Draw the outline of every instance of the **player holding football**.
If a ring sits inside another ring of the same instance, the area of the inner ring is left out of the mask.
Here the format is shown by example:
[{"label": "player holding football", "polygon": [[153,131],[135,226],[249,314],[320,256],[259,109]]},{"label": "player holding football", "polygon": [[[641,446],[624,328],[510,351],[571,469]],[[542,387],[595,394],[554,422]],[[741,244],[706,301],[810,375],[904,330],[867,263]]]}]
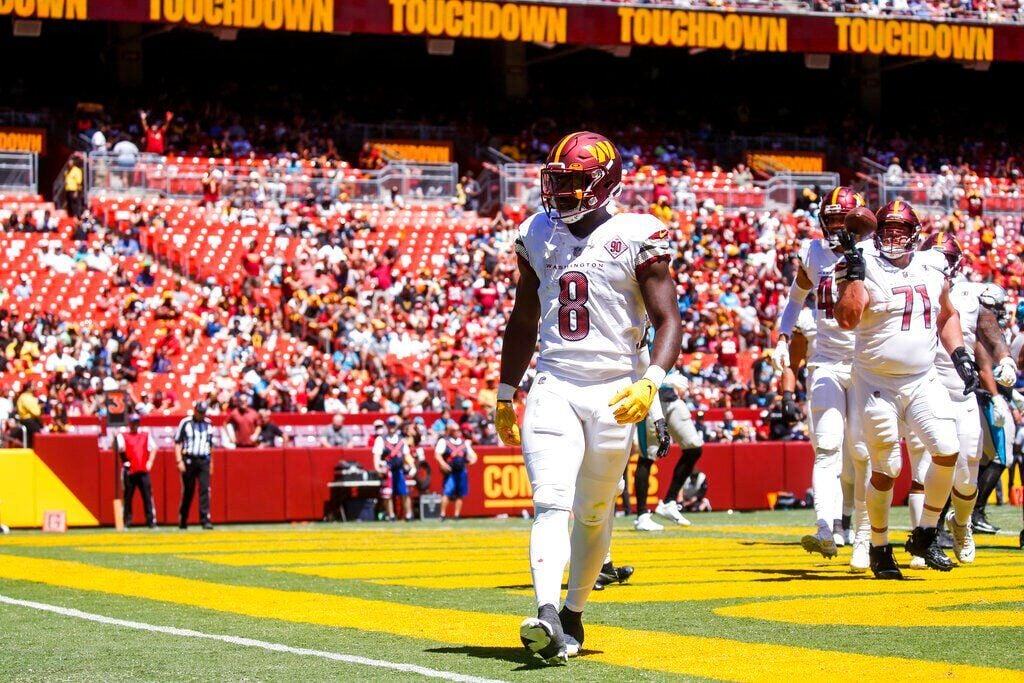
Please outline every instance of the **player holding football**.
[{"label": "player holding football", "polygon": [[[779,321],[779,340],[772,356],[773,365],[783,374],[790,365],[789,345],[800,313],[809,294],[815,292],[815,341],[813,353],[808,360],[808,409],[815,458],[812,475],[812,488],[817,524],[816,534],[802,537],[803,549],[830,558],[837,556],[837,541],[842,542],[843,490],[840,479],[845,460],[854,460],[852,441],[847,435],[847,409],[852,369],[850,360],[854,346],[854,335],[837,324],[833,312],[834,303],[837,299],[835,268],[843,253],[839,240],[847,214],[866,205],[864,198],[850,187],[838,186],[825,195],[818,215],[824,237],[806,243],[799,253],[799,269]],[[791,395],[784,394],[784,407],[791,414],[794,410]],[[866,480],[867,464],[861,459],[856,471]],[[870,228],[866,226],[857,238],[863,240],[870,236]],[[866,559],[866,546],[860,554]]]},{"label": "player holding football", "polygon": [[[522,223],[515,245],[520,276],[513,308],[504,336],[495,424],[504,444],[521,445],[532,488],[535,512],[530,544],[530,560],[538,614],[522,623],[519,634],[525,647],[548,663],[562,663],[583,644],[582,611],[594,586],[609,547],[617,487],[627,461],[636,423],[646,416],[668,369],[672,368],[680,352],[681,325],[675,290],[669,271],[670,250],[667,230],[654,216],[610,213],[608,204],[621,186],[621,154],[606,137],[592,132],[576,132],[563,137],[552,149],[541,172],[541,192],[544,209]],[[527,398],[521,436],[512,399],[530,362],[539,337],[537,373]],[[648,318],[656,329],[650,365],[638,380],[638,351]],[[559,610],[562,575],[569,562],[568,591],[563,609]],[[569,534],[570,511],[575,521]]]},{"label": "player holding football", "polygon": [[933,455],[924,483],[925,493],[924,510],[905,547],[912,555],[921,556],[931,568],[948,572],[954,564],[935,543],[938,517],[950,492],[960,447],[953,406],[934,365],[938,341],[949,352],[954,368],[964,385],[964,395],[979,390],[978,369],[966,350],[957,311],[950,300],[948,283],[941,272],[928,266],[916,250],[922,223],[911,205],[902,200],[895,200],[878,209],[874,242],[879,255],[863,254],[849,234],[843,238],[844,260],[835,272],[840,284],[834,315],[841,328],[856,331],[850,415],[853,433],[858,435],[871,460],[872,474],[865,493],[870,524],[870,566],[877,579],[902,579],[888,540],[888,523],[894,483],[901,469],[900,425],[906,423]]}]

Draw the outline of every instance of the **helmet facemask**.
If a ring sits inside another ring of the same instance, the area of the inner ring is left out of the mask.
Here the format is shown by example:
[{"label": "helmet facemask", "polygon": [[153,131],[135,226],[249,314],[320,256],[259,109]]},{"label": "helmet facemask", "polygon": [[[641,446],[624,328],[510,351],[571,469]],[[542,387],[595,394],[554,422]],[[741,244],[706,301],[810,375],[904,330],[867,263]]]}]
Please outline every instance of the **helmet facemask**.
[{"label": "helmet facemask", "polygon": [[890,261],[899,259],[917,250],[918,237],[920,230],[915,226],[901,222],[889,222],[879,227],[875,236],[876,247],[881,255]]},{"label": "helmet facemask", "polygon": [[819,220],[823,235],[829,247],[834,249],[840,247],[840,236],[841,232],[844,228],[844,221],[847,211],[837,204],[823,206],[819,215]]},{"label": "helmet facemask", "polygon": [[593,188],[605,177],[605,170],[600,167],[589,172],[577,169],[569,168],[560,163],[547,163],[541,171],[541,190],[542,202],[546,213],[551,220],[558,219],[567,224],[575,223],[588,213],[607,203],[610,197],[600,204]]}]

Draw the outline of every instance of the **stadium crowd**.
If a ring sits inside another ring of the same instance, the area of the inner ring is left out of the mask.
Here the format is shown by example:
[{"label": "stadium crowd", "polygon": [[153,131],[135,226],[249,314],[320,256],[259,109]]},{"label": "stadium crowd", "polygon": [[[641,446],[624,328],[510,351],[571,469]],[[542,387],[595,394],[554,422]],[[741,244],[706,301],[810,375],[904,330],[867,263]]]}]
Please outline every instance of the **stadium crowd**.
[{"label": "stadium crowd", "polygon": [[[223,194],[204,191],[203,204],[221,213],[223,222],[257,221],[257,207],[277,216],[267,228],[296,243],[293,258],[249,249],[238,273],[223,273],[190,292],[173,289],[141,296],[152,263],[126,271],[123,259],[141,259],[140,232],[169,222],[165,215],[135,207],[120,234],[86,209],[69,228],[76,252],[64,255],[57,246],[39,254],[39,265],[61,273],[85,268],[110,273],[112,287],[103,291],[101,307],[119,306],[117,325],[99,326],[7,304],[0,314],[0,364],[8,380],[21,371],[43,368],[47,379],[36,388],[44,415],[102,413],[100,394],[106,380],[131,386],[141,371],[166,372],[166,359],[201,337],[222,340],[214,372],[203,388],[214,412],[242,400],[258,410],[409,413],[450,409],[484,415],[490,412],[504,320],[517,277],[512,240],[526,209],[512,206],[444,247],[433,262],[413,268],[402,262],[396,241],[367,240],[379,227],[343,197],[286,202],[272,190],[273,178],[259,176],[247,187]],[[697,197],[691,176],[698,170],[726,176],[731,187],[749,188],[755,177],[742,163],[726,172],[700,145],[711,133],[700,126],[687,136],[653,136],[637,130],[618,133],[628,172],[621,210],[649,211],[666,223],[677,249],[672,264],[685,331],[680,369],[689,382],[688,401],[694,412],[715,408],[759,408],[767,426],[776,407],[776,378],[768,358],[775,321],[795,271],[795,255],[801,241],[817,235],[817,204],[822,188],[807,188],[791,211],[731,209]],[[992,174],[1015,183],[1020,174],[1011,147],[939,140],[933,146],[911,144],[898,135],[870,138],[850,154],[874,157],[892,177],[936,168],[945,182],[941,191],[962,200],[966,208],[949,211],[938,201],[926,209],[927,231],[953,231],[965,245],[974,277],[997,282],[1015,299],[1023,283],[1024,263],[1019,256],[1021,218],[985,214],[983,200],[967,190]],[[323,169],[346,166],[330,134],[330,124],[299,120],[255,121],[219,110],[144,116],[120,125],[83,114],[78,126],[96,150],[127,142],[139,152],[189,151],[248,158],[316,159]],[[526,160],[546,155],[549,123],[542,120],[520,135],[508,138],[504,150]],[[0,228],[9,233],[57,230],[56,215],[11,211],[0,215]],[[706,428],[709,441],[766,439],[771,433],[728,421]],[[132,321],[142,315],[168,322],[161,346],[148,349],[133,336]],[[179,410],[178,396],[134,393],[141,410]],[[371,170],[383,163],[378,152],[366,145],[353,165]],[[301,341],[288,357],[273,351],[282,332]],[[1,406],[14,405],[23,385],[8,383]],[[27,296],[16,287],[0,296],[11,303]],[[467,209],[465,195],[447,216],[462,217]],[[487,443],[485,419],[472,439]],[[966,153],[980,160],[974,167],[962,163]]]}]

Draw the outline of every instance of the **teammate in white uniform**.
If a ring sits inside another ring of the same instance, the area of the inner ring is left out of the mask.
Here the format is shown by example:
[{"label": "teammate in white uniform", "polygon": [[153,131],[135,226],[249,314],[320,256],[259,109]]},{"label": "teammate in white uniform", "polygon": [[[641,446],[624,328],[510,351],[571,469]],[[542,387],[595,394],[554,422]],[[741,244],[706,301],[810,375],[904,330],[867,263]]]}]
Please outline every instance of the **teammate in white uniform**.
[{"label": "teammate in white uniform", "polygon": [[[682,331],[675,289],[669,273],[670,250],[667,229],[651,215],[611,214],[606,206],[619,187],[622,167],[619,153],[607,138],[589,131],[567,135],[553,147],[541,172],[541,188],[545,211],[525,220],[516,241],[520,279],[502,347],[501,375],[495,421],[499,436],[508,445],[521,445],[532,488],[535,512],[530,543],[530,563],[539,615],[523,621],[519,633],[524,646],[547,663],[562,663],[583,644],[582,612],[609,548],[617,486],[627,461],[635,425],[646,416],[668,369],[673,367],[680,351]],[[536,376],[527,399],[521,437],[512,400],[540,339]],[[638,350],[648,318],[656,329],[649,367],[638,380]],[[562,575],[569,562],[568,591],[563,609],[559,611]],[[570,537],[570,512],[575,517]]]},{"label": "teammate in white uniform", "polygon": [[[986,408],[991,401],[992,394],[983,390],[971,395],[964,395],[964,384],[957,372],[949,353],[940,346],[935,359],[936,368],[954,406],[960,449],[955,471],[951,497],[952,509],[944,518],[952,537],[954,550],[960,564],[974,562],[975,550],[971,520],[978,489],[978,471],[982,453],[982,426],[984,418],[979,409],[979,397]],[[931,235],[922,246],[922,257],[934,259],[934,265],[950,282],[950,299],[958,313],[966,351],[977,364],[976,348],[981,341],[990,357],[1001,359],[993,371],[994,380],[1005,386],[1011,386],[1016,381],[1017,369],[1002,335],[996,315],[981,303],[982,298],[993,285],[970,282],[958,274],[964,257],[962,249],[952,236],[942,232]],[[924,492],[923,482],[929,461],[921,440],[915,437],[907,440],[913,475],[909,504],[912,527],[916,527],[922,515]],[[923,558],[914,557],[911,568],[925,567]]]},{"label": "teammate in white uniform", "polygon": [[[815,318],[816,330],[814,348],[808,359],[808,414],[815,457],[812,475],[812,487],[817,528],[816,533],[802,537],[803,549],[830,558],[837,556],[837,543],[843,542],[841,523],[844,497],[841,479],[845,461],[853,461],[852,442],[846,437],[848,393],[851,383],[851,360],[854,347],[854,333],[839,327],[832,313],[837,294],[834,268],[843,254],[839,239],[847,214],[855,208],[866,206],[865,199],[851,188],[839,185],[826,195],[818,216],[825,237],[805,243],[799,253],[800,267],[779,321],[780,339],[772,356],[773,363],[781,373],[789,366],[789,343],[805,300],[811,291],[815,292]],[[783,392],[784,405],[791,412],[792,394]],[[862,458],[861,472],[865,477],[867,467]],[[861,248],[871,250],[868,242]]]},{"label": "teammate in white uniform", "polygon": [[877,579],[903,578],[889,544],[888,527],[893,485],[901,469],[900,425],[906,423],[934,456],[925,478],[925,503],[920,525],[913,530],[905,548],[913,555],[922,556],[931,568],[949,572],[953,564],[935,542],[939,515],[950,492],[959,450],[953,407],[933,364],[939,340],[950,353],[956,372],[964,382],[964,394],[979,389],[978,369],[966,352],[958,314],[950,301],[948,285],[942,273],[926,264],[916,251],[921,225],[914,208],[901,199],[887,204],[877,212],[876,255],[863,255],[850,239],[844,240],[845,257],[835,273],[841,282],[834,317],[843,328],[855,330],[854,366],[850,417],[853,430],[871,458],[872,473],[865,495],[871,527],[870,567]]},{"label": "teammate in white uniform", "polygon": [[678,392],[688,387],[688,380],[673,367],[668,372],[659,390],[659,399],[652,404],[651,411],[638,430],[640,445],[640,454],[634,478],[637,504],[636,530],[653,530],[664,528],[652,520],[647,507],[647,497],[649,474],[652,463],[666,455],[673,438],[680,446],[681,454],[664,495],[655,508],[655,513],[672,521],[681,526],[690,526],[691,522],[682,514],[677,498],[684,483],[693,471],[696,463],[701,457],[704,443],[703,438],[694,426],[689,409]]}]

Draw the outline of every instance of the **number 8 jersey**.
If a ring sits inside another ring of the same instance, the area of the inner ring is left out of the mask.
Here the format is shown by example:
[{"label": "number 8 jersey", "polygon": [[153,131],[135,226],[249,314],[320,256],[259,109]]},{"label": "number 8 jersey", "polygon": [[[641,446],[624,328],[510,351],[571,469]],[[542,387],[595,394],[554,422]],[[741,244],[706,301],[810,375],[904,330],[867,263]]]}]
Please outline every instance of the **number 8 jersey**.
[{"label": "number 8 jersey", "polygon": [[548,372],[557,377],[595,382],[619,378],[636,371],[638,345],[642,342],[646,321],[646,311],[636,273],[650,264],[670,258],[668,231],[658,219],[648,214],[615,214],[585,238],[577,239],[562,222],[551,220],[541,211],[522,223],[515,245],[517,254],[527,260],[539,279],[540,318],[538,372]]}]

